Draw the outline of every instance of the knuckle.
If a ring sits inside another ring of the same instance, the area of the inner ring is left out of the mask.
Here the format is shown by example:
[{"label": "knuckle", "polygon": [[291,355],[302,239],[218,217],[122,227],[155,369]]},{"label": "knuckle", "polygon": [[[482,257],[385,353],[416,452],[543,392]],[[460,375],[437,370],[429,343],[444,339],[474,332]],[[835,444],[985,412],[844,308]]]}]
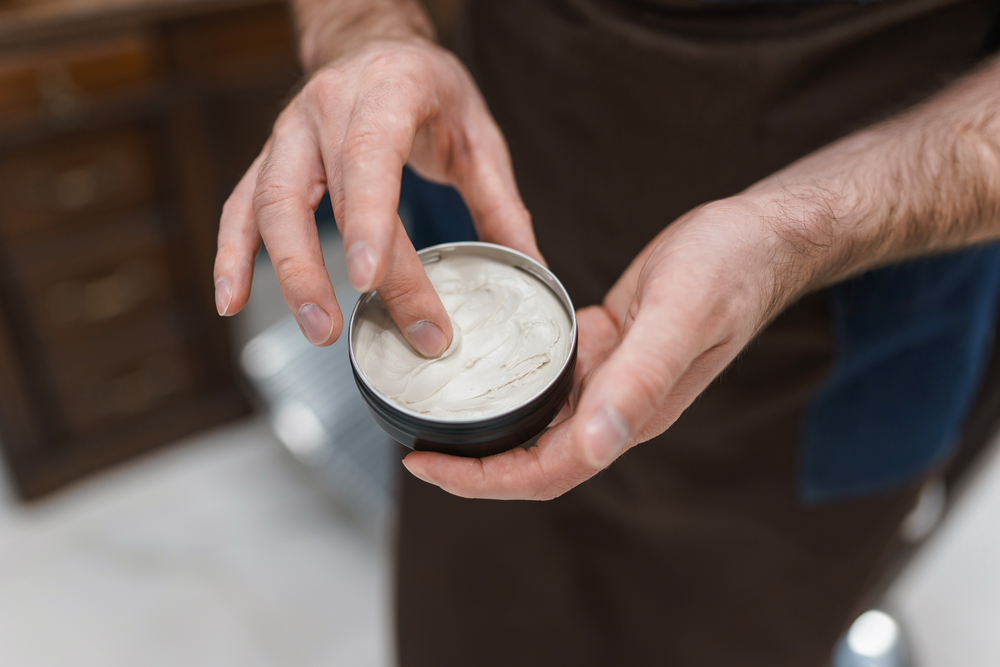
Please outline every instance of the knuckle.
[{"label": "knuckle", "polygon": [[315,102],[322,108],[334,103],[338,96],[343,94],[344,75],[338,70],[333,68],[326,68],[316,73],[303,87],[302,96],[310,101]]},{"label": "knuckle", "polygon": [[345,136],[342,146],[342,152],[346,160],[356,160],[372,154],[388,150],[393,152],[401,159],[408,155],[414,132],[414,114],[390,110],[390,108],[373,106],[368,102],[368,107],[364,117],[355,122]]},{"label": "knuckle", "polygon": [[342,146],[342,154],[346,160],[355,160],[381,149],[383,145],[382,140],[385,134],[384,130],[371,122],[366,122],[352,130],[344,139]]},{"label": "knuckle", "polygon": [[395,71],[403,59],[403,54],[401,50],[396,49],[380,51],[374,54],[371,59],[370,66],[375,74],[389,74]]},{"label": "knuckle", "polygon": [[291,256],[281,258],[274,262],[274,267],[275,273],[282,284],[302,285],[307,282],[314,272],[314,267],[309,263],[297,257]]},{"label": "knuckle", "polygon": [[381,51],[373,55],[370,66],[375,74],[385,77],[409,76],[418,73],[424,68],[426,56],[419,51],[407,48],[395,48]]},{"label": "knuckle", "polygon": [[289,182],[271,169],[262,170],[253,197],[253,210],[257,213],[265,209],[288,205],[297,198],[298,192]]},{"label": "knuckle", "polygon": [[348,112],[352,103],[351,90],[344,74],[336,70],[324,70],[318,74],[306,84],[296,101],[300,101],[305,115],[310,118],[311,125],[337,129]]},{"label": "knuckle", "polygon": [[383,284],[378,286],[379,294],[387,307],[391,309],[397,309],[405,308],[416,300],[420,292],[421,282],[420,278],[399,277],[394,279],[383,281]]}]

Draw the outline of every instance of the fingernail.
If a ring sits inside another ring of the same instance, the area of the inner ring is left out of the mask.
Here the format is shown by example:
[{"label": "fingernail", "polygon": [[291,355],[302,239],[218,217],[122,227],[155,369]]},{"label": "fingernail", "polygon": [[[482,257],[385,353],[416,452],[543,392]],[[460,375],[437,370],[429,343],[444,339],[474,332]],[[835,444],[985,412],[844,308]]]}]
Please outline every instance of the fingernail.
[{"label": "fingernail", "polygon": [[591,418],[585,429],[584,433],[586,440],[585,448],[593,465],[602,469],[611,464],[623,451],[630,437],[628,425],[622,416],[612,408],[606,406]]},{"label": "fingernail", "polygon": [[433,358],[439,357],[447,349],[447,340],[443,331],[434,323],[427,321],[419,321],[408,328],[407,335],[415,349],[424,357]]},{"label": "fingernail", "polygon": [[432,480],[422,474],[418,473],[411,469],[405,458],[404,458],[402,462],[404,466],[411,475],[424,482],[430,484],[437,486]]},{"label": "fingernail", "polygon": [[329,338],[332,332],[333,324],[331,317],[322,309],[314,304],[308,303],[299,308],[297,319],[302,331],[309,341],[315,345],[319,345],[325,343]]},{"label": "fingernail", "polygon": [[351,283],[355,290],[362,292],[366,292],[372,289],[372,285],[375,265],[373,252],[365,242],[356,242],[348,251],[346,259]]},{"label": "fingernail", "polygon": [[232,287],[230,281],[225,278],[221,278],[216,282],[215,289],[215,299],[219,315],[222,316],[226,315],[232,298]]}]

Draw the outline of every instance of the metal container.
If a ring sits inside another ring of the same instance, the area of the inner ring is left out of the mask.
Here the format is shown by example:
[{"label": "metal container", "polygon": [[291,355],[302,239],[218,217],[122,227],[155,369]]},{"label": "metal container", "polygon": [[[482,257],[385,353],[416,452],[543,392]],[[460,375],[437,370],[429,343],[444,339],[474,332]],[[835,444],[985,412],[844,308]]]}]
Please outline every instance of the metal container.
[{"label": "metal container", "polygon": [[527,272],[548,287],[565,309],[570,321],[572,341],[569,354],[552,380],[531,398],[507,411],[481,419],[463,420],[443,420],[424,415],[400,406],[379,392],[362,373],[355,355],[355,338],[360,314],[375,296],[374,290],[362,296],[354,308],[348,330],[348,339],[352,371],[367,408],[375,420],[393,439],[414,450],[431,451],[466,457],[485,457],[527,444],[542,433],[560,411],[571,391],[577,356],[577,323],[573,306],[568,294],[557,278],[546,268],[528,256],[508,248],[488,243],[461,242],[438,245],[421,250],[418,255],[425,266],[449,256],[476,256],[501,262]]}]

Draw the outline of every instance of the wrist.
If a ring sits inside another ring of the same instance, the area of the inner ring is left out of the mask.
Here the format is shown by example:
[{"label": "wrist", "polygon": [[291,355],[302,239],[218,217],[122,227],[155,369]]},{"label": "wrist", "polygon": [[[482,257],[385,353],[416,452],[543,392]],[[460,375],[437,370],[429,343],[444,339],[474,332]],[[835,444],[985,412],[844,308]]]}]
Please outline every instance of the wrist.
[{"label": "wrist", "polygon": [[311,73],[336,60],[348,53],[362,48],[367,44],[380,41],[410,44],[426,44],[435,42],[435,33],[432,23],[420,3],[415,1],[401,2],[375,2],[373,7],[356,8],[350,2],[316,2],[300,1],[295,3],[295,14],[299,35],[299,55],[305,71]]},{"label": "wrist", "polygon": [[842,280],[855,272],[854,263],[857,244],[850,240],[861,232],[860,200],[832,193],[829,184],[797,183],[740,194],[713,204],[734,211],[742,211],[740,227],[732,230],[740,239],[748,257],[753,257],[752,266],[756,286],[765,292],[758,297],[765,307],[760,316],[765,322],[803,295]]},{"label": "wrist", "polygon": [[893,259],[894,235],[886,233],[887,221],[898,206],[877,172],[876,156],[886,151],[876,136],[856,136],[829,147],[783,169],[738,195],[755,213],[762,232],[772,237],[774,260],[794,276],[795,287],[800,294],[828,286]]}]

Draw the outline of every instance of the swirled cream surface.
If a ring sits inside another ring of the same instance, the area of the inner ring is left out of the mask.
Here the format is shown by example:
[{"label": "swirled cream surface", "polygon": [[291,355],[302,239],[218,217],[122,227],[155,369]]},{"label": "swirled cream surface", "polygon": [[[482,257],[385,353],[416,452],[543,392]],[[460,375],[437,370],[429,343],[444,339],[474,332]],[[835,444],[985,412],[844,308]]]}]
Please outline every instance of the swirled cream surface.
[{"label": "swirled cream surface", "polygon": [[354,338],[355,359],[369,383],[395,404],[435,419],[456,420],[480,419],[499,414],[526,402],[554,378],[571,351],[571,320],[562,304],[547,286],[530,274],[501,262],[476,256],[447,256],[424,267],[450,316],[454,331],[453,343],[439,359],[426,359],[413,350],[389,315],[382,301],[375,295],[358,315]]}]

